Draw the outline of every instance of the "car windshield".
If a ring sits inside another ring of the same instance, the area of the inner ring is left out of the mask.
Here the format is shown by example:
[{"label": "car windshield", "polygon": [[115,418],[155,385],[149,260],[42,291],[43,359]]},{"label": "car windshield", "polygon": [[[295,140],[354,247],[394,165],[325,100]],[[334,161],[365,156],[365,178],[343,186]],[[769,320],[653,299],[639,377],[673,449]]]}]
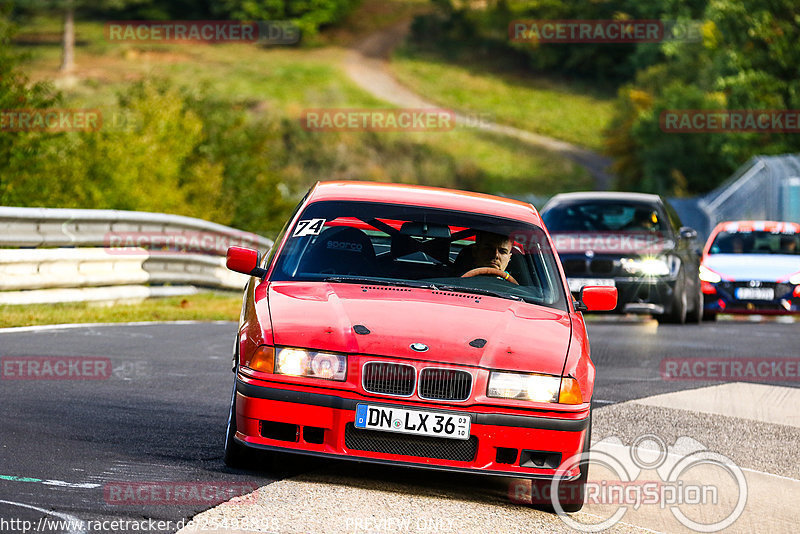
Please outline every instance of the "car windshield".
[{"label": "car windshield", "polygon": [[666,222],[659,209],[651,204],[640,203],[591,201],[583,203],[572,203],[559,204],[547,209],[543,214],[544,223],[550,232],[640,232],[644,231],[665,232],[666,228]]},{"label": "car windshield", "polygon": [[[269,279],[275,281],[321,281],[351,283],[370,283],[429,288],[506,298],[566,310],[566,298],[555,258],[541,227],[515,220],[436,208],[354,201],[320,201],[308,205],[288,233],[288,238]],[[487,267],[488,271],[466,277],[462,276],[479,267]]]},{"label": "car windshield", "polygon": [[709,254],[769,254],[796,255],[800,254],[800,235],[792,232],[748,231],[737,231],[733,232],[721,231],[716,236],[709,249]]}]

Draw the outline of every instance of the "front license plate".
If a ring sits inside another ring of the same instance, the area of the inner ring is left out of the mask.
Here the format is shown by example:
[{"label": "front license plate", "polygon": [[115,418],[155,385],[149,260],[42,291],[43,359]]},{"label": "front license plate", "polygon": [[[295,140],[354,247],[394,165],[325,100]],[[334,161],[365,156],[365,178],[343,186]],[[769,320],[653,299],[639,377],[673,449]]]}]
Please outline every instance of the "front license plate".
[{"label": "front license plate", "polygon": [[774,288],[738,288],[736,291],[736,298],[742,300],[774,300]]},{"label": "front license plate", "polygon": [[615,287],[615,280],[606,278],[604,279],[578,278],[568,278],[568,284],[571,292],[579,292],[583,286],[604,286]]},{"label": "front license plate", "polygon": [[358,404],[354,424],[355,428],[440,437],[465,440],[469,439],[471,419],[468,415],[440,412],[413,410],[393,407]]}]

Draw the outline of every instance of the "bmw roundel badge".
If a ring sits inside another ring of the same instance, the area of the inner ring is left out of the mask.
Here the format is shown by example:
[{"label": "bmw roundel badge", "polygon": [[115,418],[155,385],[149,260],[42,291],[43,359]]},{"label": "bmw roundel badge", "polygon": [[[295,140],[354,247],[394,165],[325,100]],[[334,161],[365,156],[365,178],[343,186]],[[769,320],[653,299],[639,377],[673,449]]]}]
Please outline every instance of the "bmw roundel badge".
[{"label": "bmw roundel badge", "polygon": [[426,345],[422,343],[415,342],[410,345],[411,349],[417,352],[423,352],[427,351],[429,347]]}]

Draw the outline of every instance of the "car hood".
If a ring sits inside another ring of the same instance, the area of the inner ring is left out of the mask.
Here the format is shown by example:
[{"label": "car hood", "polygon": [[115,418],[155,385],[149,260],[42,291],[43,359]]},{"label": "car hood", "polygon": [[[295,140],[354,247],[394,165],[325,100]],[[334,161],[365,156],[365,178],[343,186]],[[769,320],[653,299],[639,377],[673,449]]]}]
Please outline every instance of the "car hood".
[{"label": "car hood", "polygon": [[675,245],[674,241],[658,233],[642,232],[556,232],[550,234],[554,245],[559,254],[582,254],[590,250],[597,254],[634,255],[656,255],[674,249]]},{"label": "car hood", "polygon": [[800,256],[795,255],[761,254],[711,254],[704,258],[703,265],[721,275],[724,279],[741,280],[775,281],[785,279],[796,273],[800,272]]},{"label": "car hood", "polygon": [[[484,368],[516,370],[561,375],[564,366],[571,333],[569,317],[566,312],[517,301],[487,296],[413,288],[313,282],[275,282],[270,285],[268,298],[275,344],[341,352],[407,358],[445,363],[479,366]],[[411,343],[424,343],[430,349],[423,353],[412,351]],[[370,334],[360,335],[353,331],[354,325],[362,325],[369,329]],[[478,337],[487,340],[482,348],[468,344]]]}]

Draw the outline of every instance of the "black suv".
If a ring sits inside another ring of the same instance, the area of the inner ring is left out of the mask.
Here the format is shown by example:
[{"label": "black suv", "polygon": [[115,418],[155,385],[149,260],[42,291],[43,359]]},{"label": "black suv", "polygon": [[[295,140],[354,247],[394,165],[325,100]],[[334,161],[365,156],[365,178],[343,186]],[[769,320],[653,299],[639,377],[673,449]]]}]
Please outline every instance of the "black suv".
[{"label": "black suv", "polygon": [[658,321],[683,324],[688,320],[700,323],[703,312],[703,298],[699,276],[699,255],[697,251],[697,231],[688,227],[683,227],[675,210],[659,196],[635,193],[585,192],[555,195],[543,208],[541,214],[561,259],[572,293],[577,296],[582,286],[599,285],[617,286],[619,297],[615,313],[651,313]]}]

